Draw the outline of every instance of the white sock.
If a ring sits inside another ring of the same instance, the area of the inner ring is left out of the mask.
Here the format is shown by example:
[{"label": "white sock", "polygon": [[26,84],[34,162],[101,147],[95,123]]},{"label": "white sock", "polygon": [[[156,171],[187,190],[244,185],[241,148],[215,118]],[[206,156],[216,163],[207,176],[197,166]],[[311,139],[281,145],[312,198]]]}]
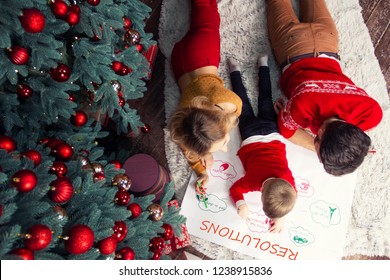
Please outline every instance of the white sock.
[{"label": "white sock", "polygon": [[231,58],[231,57],[227,59],[229,70],[230,74],[231,73],[235,71],[240,71],[240,67],[238,61],[233,58]]},{"label": "white sock", "polygon": [[261,53],[258,60],[258,65],[261,66],[268,66],[268,54],[264,53]]}]

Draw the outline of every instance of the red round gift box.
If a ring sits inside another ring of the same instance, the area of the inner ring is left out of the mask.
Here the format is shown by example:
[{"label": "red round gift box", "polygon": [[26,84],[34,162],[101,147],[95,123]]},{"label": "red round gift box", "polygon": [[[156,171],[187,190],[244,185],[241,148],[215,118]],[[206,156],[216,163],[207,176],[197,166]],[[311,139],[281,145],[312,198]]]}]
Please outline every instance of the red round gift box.
[{"label": "red round gift box", "polygon": [[128,191],[136,196],[143,196],[153,194],[156,196],[154,202],[159,200],[164,190],[165,185],[170,182],[171,179],[169,174],[165,168],[158,164],[156,160],[151,156],[147,154],[136,154],[125,161],[122,168],[125,170],[126,174],[131,180],[131,187]]}]

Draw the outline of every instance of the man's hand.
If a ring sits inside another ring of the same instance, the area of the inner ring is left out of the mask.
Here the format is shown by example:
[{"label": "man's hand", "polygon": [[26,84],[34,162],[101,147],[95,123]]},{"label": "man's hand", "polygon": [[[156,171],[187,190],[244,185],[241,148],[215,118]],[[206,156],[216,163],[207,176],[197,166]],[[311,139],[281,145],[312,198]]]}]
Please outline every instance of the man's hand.
[{"label": "man's hand", "polygon": [[269,232],[274,233],[280,233],[282,231],[284,223],[284,217],[280,218],[271,219]]},{"label": "man's hand", "polygon": [[243,204],[241,205],[237,208],[237,212],[240,217],[244,219],[246,219],[247,218],[249,214],[249,210],[247,204]]},{"label": "man's hand", "polygon": [[207,187],[206,189],[205,187],[209,179],[207,172],[205,170],[205,172],[200,174],[195,184],[195,190],[197,194],[202,195],[206,194]]}]

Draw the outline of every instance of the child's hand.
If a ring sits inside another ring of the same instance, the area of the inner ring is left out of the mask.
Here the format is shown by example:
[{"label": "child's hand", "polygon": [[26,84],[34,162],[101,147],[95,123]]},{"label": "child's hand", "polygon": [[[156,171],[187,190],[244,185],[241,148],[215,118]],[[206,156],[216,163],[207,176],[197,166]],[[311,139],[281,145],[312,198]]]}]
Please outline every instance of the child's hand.
[{"label": "child's hand", "polygon": [[284,99],[280,98],[279,98],[275,101],[274,106],[274,108],[277,115],[279,115],[280,111],[282,111],[284,107],[285,103],[284,105]]},{"label": "child's hand", "polygon": [[280,218],[277,218],[273,219],[272,218],[270,224],[271,226],[269,230],[269,232],[274,233],[280,233],[282,231],[284,223],[284,217]]},{"label": "child's hand", "polygon": [[243,204],[239,206],[237,210],[238,215],[243,219],[246,219],[247,218],[249,214],[249,210],[247,204]]},{"label": "child's hand", "polygon": [[207,172],[204,172],[199,175],[197,180],[195,184],[195,190],[197,194],[202,195],[206,194],[207,187],[206,189],[205,187],[209,179]]}]

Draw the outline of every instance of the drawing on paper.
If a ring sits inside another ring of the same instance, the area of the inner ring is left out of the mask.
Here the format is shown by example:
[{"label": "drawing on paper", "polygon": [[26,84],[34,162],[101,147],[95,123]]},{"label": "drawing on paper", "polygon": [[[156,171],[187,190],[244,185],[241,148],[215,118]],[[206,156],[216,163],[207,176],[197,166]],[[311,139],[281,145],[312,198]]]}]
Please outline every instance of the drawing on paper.
[{"label": "drawing on paper", "polygon": [[341,219],[339,208],[337,205],[327,203],[327,202],[321,200],[314,203],[310,205],[310,210],[313,221],[322,225],[325,227],[328,227],[332,225],[336,225],[340,223]]},{"label": "drawing on paper", "polygon": [[306,229],[302,227],[293,227],[289,229],[289,237],[292,242],[297,246],[300,247],[309,245],[313,243],[315,239],[313,235]]}]

